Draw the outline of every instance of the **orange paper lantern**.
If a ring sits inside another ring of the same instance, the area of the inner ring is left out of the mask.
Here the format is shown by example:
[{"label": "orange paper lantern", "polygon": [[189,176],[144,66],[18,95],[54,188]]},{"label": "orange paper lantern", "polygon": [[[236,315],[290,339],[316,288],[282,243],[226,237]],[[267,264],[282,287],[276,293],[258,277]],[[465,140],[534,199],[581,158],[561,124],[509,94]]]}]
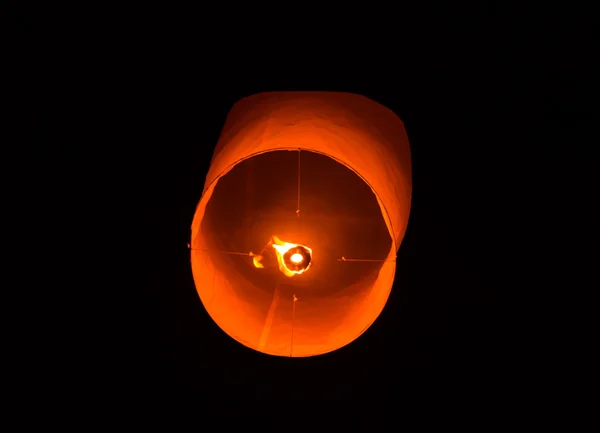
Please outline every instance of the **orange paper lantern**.
[{"label": "orange paper lantern", "polygon": [[237,341],[255,350],[272,355],[303,357],[326,353],[347,345],[363,333],[381,313],[391,291],[396,267],[396,254],[407,227],[412,191],[410,149],[403,123],[393,112],[368,98],[353,94],[330,92],[274,92],[254,95],[237,102],[228,116],[214,154],[192,225],[191,252],[192,271],[199,296],[208,313],[220,328]]}]

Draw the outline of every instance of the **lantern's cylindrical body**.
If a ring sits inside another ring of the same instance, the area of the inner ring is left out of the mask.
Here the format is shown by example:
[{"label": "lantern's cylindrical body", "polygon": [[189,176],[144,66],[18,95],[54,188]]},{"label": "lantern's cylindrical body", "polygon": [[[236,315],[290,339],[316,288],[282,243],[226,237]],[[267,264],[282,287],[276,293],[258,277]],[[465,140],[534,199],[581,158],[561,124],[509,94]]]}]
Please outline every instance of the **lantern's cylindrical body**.
[{"label": "lantern's cylindrical body", "polygon": [[[274,92],[258,94],[242,99],[231,110],[215,150],[192,225],[191,258],[194,281],[202,303],[216,324],[231,337],[248,347],[272,355],[303,357],[327,353],[347,345],[363,333],[381,313],[391,291],[396,267],[396,254],[407,227],[412,192],[410,147],[403,123],[392,111],[365,97],[353,94],[330,92]],[[269,262],[269,242],[274,235],[283,241],[306,246],[312,251],[311,267],[304,274],[291,276],[283,274]],[[255,265],[252,258],[264,254],[265,267]]]}]

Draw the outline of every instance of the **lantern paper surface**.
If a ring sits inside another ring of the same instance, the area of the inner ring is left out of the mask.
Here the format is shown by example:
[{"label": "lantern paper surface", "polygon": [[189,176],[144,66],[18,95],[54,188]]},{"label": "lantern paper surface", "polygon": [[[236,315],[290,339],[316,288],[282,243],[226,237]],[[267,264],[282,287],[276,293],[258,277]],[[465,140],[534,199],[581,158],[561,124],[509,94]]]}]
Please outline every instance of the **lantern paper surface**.
[{"label": "lantern paper surface", "polygon": [[193,275],[198,294],[209,315],[224,332],[247,347],[271,355],[303,357],[331,352],[352,342],[370,326],[382,311],[391,291],[396,269],[396,255],[407,227],[412,191],[410,149],[403,123],[393,112],[368,98],[353,94],[330,92],[272,92],[250,96],[238,102],[229,113],[214,153],[192,224],[191,257]]}]

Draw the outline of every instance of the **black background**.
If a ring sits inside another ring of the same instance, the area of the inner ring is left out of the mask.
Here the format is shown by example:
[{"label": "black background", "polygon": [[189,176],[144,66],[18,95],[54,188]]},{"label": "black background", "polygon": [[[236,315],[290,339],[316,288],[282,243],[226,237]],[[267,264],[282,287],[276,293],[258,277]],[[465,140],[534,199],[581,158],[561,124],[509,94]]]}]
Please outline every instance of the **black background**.
[{"label": "black background", "polygon": [[[77,234],[68,255],[73,280],[80,290],[63,292],[75,319],[65,326],[69,331],[65,350],[87,353],[77,358],[121,374],[117,388],[134,379],[152,387],[164,378],[178,394],[231,398],[285,400],[392,399],[409,389],[486,391],[567,381],[569,371],[551,368],[546,353],[564,340],[560,315],[546,316],[537,296],[537,270],[545,268],[533,251],[550,245],[551,221],[539,219],[540,210],[558,197],[568,201],[561,174],[542,179],[538,173],[566,164],[565,142],[584,141],[583,125],[591,119],[589,30],[581,17],[544,19],[483,8],[475,11],[456,11],[425,26],[411,26],[406,14],[390,10],[357,20],[307,18],[303,25],[268,19],[261,24],[195,11],[118,20],[90,11],[63,11],[63,20],[48,22],[45,9],[18,12],[19,35],[22,93],[14,111],[26,158],[43,178],[40,189],[55,192],[51,202],[58,228]],[[199,200],[212,153],[230,107],[240,98],[259,92],[282,90],[324,90],[360,93],[390,108],[405,122],[413,156],[413,203],[407,233],[399,251],[395,287],[381,316],[359,339],[334,353],[304,360],[265,356],[239,345],[216,326],[203,308],[193,284],[187,246],[194,210]],[[557,295],[551,286],[545,286],[545,300]]]}]

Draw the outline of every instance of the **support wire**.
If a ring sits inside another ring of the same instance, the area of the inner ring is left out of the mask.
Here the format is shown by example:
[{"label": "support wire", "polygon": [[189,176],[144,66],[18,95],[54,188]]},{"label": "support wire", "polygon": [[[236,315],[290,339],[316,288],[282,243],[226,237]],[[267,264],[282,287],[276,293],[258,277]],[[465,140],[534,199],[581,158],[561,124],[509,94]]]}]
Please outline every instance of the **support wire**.
[{"label": "support wire", "polygon": [[295,314],[295,310],[296,302],[298,299],[294,293],[293,296],[293,300],[292,319],[292,329],[291,333],[290,350],[290,357],[292,357],[293,349],[294,328]]},{"label": "support wire", "polygon": [[301,180],[300,175],[301,171],[300,158],[300,154],[301,152],[299,148],[298,151],[298,160],[297,181],[297,207],[296,214],[299,219],[300,213],[300,182]]}]

